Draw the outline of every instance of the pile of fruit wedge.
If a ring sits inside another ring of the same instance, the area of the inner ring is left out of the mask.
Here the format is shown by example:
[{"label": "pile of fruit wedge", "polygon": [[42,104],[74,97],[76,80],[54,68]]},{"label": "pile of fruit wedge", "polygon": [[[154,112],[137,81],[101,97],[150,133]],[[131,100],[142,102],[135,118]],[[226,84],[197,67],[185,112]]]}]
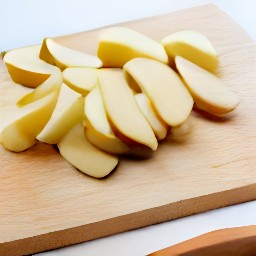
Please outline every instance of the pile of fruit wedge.
[{"label": "pile of fruit wedge", "polygon": [[212,45],[205,36],[195,31],[188,30],[177,32],[166,37],[159,42],[133,30],[123,27],[110,27],[100,32],[99,37],[97,57],[65,47],[50,38],[44,39],[42,45],[23,48],[10,51],[5,54],[4,61],[12,80],[17,83],[35,89],[18,100],[17,104],[6,107],[1,110],[0,142],[6,149],[16,152],[24,151],[32,146],[38,141],[51,144],[57,144],[60,154],[72,165],[88,175],[99,178],[106,176],[117,166],[120,155],[139,155],[143,152],[152,152],[157,149],[159,141],[164,140],[169,133],[185,130],[186,122],[195,104],[199,108],[213,115],[223,115],[233,110],[238,104],[239,100],[235,93],[231,90],[215,75],[218,65],[217,55]]}]

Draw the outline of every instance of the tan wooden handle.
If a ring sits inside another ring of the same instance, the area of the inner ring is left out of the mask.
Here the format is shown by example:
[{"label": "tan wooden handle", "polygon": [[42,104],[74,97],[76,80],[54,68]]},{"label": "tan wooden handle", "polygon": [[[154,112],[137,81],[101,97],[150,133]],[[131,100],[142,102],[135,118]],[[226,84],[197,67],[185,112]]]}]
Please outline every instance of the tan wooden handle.
[{"label": "tan wooden handle", "polygon": [[248,226],[236,228],[231,228],[218,230],[204,234],[200,236],[191,239],[167,248],[158,251],[153,253],[149,254],[149,256],[183,256],[187,255],[192,256],[209,256],[222,255],[229,256],[227,255],[246,256],[251,256],[256,255],[256,225],[251,225],[253,226]]}]

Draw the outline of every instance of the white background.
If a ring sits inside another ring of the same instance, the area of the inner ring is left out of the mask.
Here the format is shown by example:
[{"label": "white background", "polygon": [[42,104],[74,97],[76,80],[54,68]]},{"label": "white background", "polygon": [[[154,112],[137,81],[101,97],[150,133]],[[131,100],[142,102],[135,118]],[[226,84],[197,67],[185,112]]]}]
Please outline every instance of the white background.
[{"label": "white background", "polygon": [[[124,1],[118,0],[40,0],[36,1],[32,0],[0,0],[0,26],[1,30],[0,43],[0,51],[33,44],[39,44],[45,36],[49,37],[67,34],[91,29],[115,23],[147,17],[166,13],[194,6],[212,2],[232,17],[237,22],[256,40],[256,1],[252,0],[244,0],[240,1],[224,0],[207,1],[201,0],[183,0],[177,1],[169,0],[128,0]],[[238,226],[256,224],[256,201],[224,208],[152,226],[135,230],[88,242],[53,251],[40,254],[40,256],[82,256],[86,255],[93,256],[104,255],[109,256],[124,255],[143,255],[185,240],[203,233],[221,228]]]}]

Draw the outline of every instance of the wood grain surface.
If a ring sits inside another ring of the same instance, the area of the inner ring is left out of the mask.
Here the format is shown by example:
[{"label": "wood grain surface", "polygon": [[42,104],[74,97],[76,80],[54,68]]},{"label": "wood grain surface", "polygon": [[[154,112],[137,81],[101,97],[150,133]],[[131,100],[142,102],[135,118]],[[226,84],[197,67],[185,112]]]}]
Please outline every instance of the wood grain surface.
[{"label": "wood grain surface", "polygon": [[[23,153],[11,153],[0,146],[0,256],[25,255],[82,242],[133,229],[213,209],[256,199],[256,177],[255,173],[256,159],[256,79],[255,44],[243,30],[217,8],[211,5],[207,5],[152,18],[128,23],[124,25],[144,33],[158,40],[170,33],[184,29],[193,29],[203,33],[211,40],[220,57],[219,76],[242,98],[237,110],[225,118],[212,118],[194,110],[192,117],[193,128],[185,143],[175,143],[169,140],[161,144],[152,158],[145,160],[122,159],[118,167],[109,177],[99,180],[88,177],[70,166],[67,162],[63,160],[54,147],[40,143]],[[95,53],[97,46],[97,37],[99,30],[57,38],[63,44],[90,53]],[[27,90],[11,81],[1,61],[0,86],[0,106],[11,104]]]}]

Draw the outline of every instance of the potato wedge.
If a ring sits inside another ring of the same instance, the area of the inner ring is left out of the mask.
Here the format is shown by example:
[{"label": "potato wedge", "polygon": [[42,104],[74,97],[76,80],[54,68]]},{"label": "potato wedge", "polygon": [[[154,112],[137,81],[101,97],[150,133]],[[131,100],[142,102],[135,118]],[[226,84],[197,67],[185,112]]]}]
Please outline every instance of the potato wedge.
[{"label": "potato wedge", "polygon": [[72,165],[82,172],[88,175],[93,177],[100,178],[104,177],[109,174],[113,170],[114,170],[118,163],[118,157],[104,152],[92,145],[87,139],[84,134],[84,129],[82,124],[77,124],[67,133],[57,145],[59,149],[61,155]]},{"label": "potato wedge", "polygon": [[129,138],[130,140],[146,146],[152,149],[152,150],[156,150],[158,145],[157,140],[152,129],[143,114],[140,110],[135,100],[133,93],[129,87],[126,81],[122,69],[100,69],[99,72],[99,86],[103,100],[107,115],[111,123],[119,133],[125,137]]},{"label": "potato wedge", "polygon": [[85,96],[97,85],[97,69],[95,68],[80,68],[76,67],[78,68],[68,68],[63,71],[63,79],[66,84],[72,89],[77,92]]},{"label": "potato wedge", "polygon": [[149,37],[130,29],[123,27],[111,27],[101,31],[99,38],[98,56],[103,62],[104,67],[122,67],[128,61],[134,58],[139,57],[144,57],[148,58],[155,59],[164,63],[168,63],[168,57],[165,51],[163,46],[158,42]]},{"label": "potato wedge", "polygon": [[169,57],[170,65],[174,65],[175,56],[180,56],[194,63],[211,72],[216,72],[218,65],[218,61],[217,54],[211,43],[206,36],[198,32],[191,30],[184,30],[172,34],[162,39],[162,43]]},{"label": "potato wedge", "polygon": [[43,41],[40,51],[40,53],[39,57],[43,60],[50,64],[55,65],[61,69],[62,70],[69,67],[89,67],[98,68],[102,66],[102,62],[101,61],[98,57],[74,50],[63,46],[54,41],[53,39],[49,38],[45,38]]},{"label": "potato wedge", "polygon": [[50,144],[57,144],[66,133],[76,124],[82,121],[84,117],[83,111],[84,103],[84,98],[78,93],[69,88],[68,86],[63,83],[60,92],[57,103],[51,116],[49,120],[42,131],[37,135],[37,140]]},{"label": "potato wedge", "polygon": [[192,109],[193,105],[193,100],[187,89],[175,71],[174,71],[168,66],[162,63],[157,61],[144,58],[136,58],[124,64],[124,70],[129,73],[137,83],[140,88],[145,95],[149,98],[153,106],[156,111],[166,124],[170,126],[176,126],[180,124],[185,120],[186,120]]},{"label": "potato wedge", "polygon": [[145,94],[141,93],[139,93],[135,95],[135,97],[136,101],[142,112],[146,118],[153,130],[158,140],[162,140],[166,137],[167,133],[167,128],[168,128],[167,124],[162,121],[155,111],[150,101]]},{"label": "potato wedge", "polygon": [[239,104],[239,100],[236,94],[230,89],[219,79],[214,75],[204,69],[189,61],[179,56],[175,58],[176,65],[178,70],[186,84],[190,92],[193,97],[197,107],[211,114],[216,115],[222,115],[227,113],[233,110]]},{"label": "potato wedge", "polygon": [[51,65],[39,59],[40,46],[33,46],[12,50],[7,52],[4,57],[4,61],[11,77],[14,82],[21,84],[28,87],[34,88],[43,83],[47,79],[48,79],[53,72],[59,71],[57,67]]},{"label": "potato wedge", "polygon": [[101,149],[107,152],[116,154],[120,154],[128,152],[129,146],[116,136],[113,131],[109,123],[101,96],[100,91],[98,87],[94,88],[88,95],[85,100],[85,104],[84,108],[86,119],[86,135],[89,141],[96,146]]},{"label": "potato wedge", "polygon": [[36,101],[21,108],[15,107],[9,112],[7,118],[4,122],[4,126],[1,131],[0,138],[1,144],[7,149],[11,151],[18,152],[28,149],[36,143],[36,137],[44,127],[50,118],[57,101],[58,95],[58,91],[53,91],[44,97]]},{"label": "potato wedge", "polygon": [[31,103],[44,97],[51,92],[55,90],[59,91],[62,83],[62,75],[60,70],[58,69],[53,73],[51,74],[49,78],[31,92],[25,95],[18,100],[16,104],[20,107],[24,106]]}]

